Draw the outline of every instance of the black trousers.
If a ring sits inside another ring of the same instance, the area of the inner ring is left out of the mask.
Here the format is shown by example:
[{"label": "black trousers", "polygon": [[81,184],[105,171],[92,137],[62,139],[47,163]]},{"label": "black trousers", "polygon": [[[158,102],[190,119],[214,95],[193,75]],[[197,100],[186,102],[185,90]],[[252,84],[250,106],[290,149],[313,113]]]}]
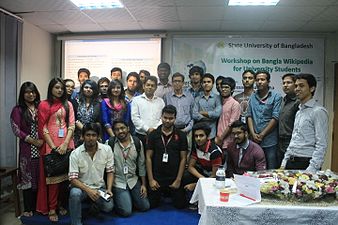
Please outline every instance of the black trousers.
[{"label": "black trousers", "polygon": [[150,205],[151,208],[155,208],[159,206],[161,201],[162,194],[165,194],[170,196],[174,207],[178,209],[182,209],[186,207],[187,207],[187,201],[185,191],[183,188],[182,184],[180,187],[181,188],[175,189],[169,188],[168,186],[164,187],[161,186],[158,190],[154,191],[149,188],[148,197]]},{"label": "black trousers", "polygon": [[33,213],[36,209],[36,208],[37,190],[34,190],[30,188],[22,191],[23,195],[24,211],[27,212],[33,211]]},{"label": "black trousers", "polygon": [[286,164],[285,169],[293,169],[306,170],[309,165],[310,161],[311,158],[299,157],[290,157]]}]

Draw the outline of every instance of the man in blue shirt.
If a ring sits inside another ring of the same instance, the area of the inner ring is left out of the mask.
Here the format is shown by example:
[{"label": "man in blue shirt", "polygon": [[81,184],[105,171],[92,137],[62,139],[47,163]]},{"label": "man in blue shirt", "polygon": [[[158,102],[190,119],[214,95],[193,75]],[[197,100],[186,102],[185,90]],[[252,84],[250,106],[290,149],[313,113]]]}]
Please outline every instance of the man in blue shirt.
[{"label": "man in blue shirt", "polygon": [[211,139],[215,138],[216,134],[216,124],[219,117],[222,111],[222,106],[221,99],[219,95],[212,92],[213,87],[215,80],[213,75],[207,72],[203,77],[202,81],[203,93],[195,99],[193,110],[193,119],[197,122],[206,122],[211,129],[211,133],[209,134],[209,138]]},{"label": "man in blue shirt", "polygon": [[269,72],[265,71],[258,71],[255,76],[257,91],[250,96],[248,110],[248,120],[247,118],[251,139],[260,145],[264,151],[267,162],[267,169],[274,169],[278,166],[277,163],[278,137],[278,123],[281,103],[282,101],[282,96],[278,93],[269,87],[270,80],[270,76]]}]

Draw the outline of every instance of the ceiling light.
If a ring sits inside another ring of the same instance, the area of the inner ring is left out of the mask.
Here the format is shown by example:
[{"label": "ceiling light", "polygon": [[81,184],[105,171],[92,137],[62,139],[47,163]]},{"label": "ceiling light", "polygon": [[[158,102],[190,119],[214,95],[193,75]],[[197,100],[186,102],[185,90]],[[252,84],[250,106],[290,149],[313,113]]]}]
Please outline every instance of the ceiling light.
[{"label": "ceiling light", "polygon": [[118,0],[71,0],[74,4],[82,10],[91,9],[98,9],[115,8],[122,8],[124,7],[122,3]]},{"label": "ceiling light", "polygon": [[280,1],[278,0],[229,0],[228,6],[265,6],[278,5],[276,4]]}]

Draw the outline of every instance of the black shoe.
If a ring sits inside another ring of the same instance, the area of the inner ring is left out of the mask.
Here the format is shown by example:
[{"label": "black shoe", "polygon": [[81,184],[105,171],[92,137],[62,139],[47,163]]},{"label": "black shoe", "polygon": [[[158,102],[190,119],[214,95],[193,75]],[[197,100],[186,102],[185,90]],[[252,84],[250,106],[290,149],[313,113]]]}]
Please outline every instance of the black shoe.
[{"label": "black shoe", "polygon": [[99,220],[103,220],[104,218],[105,217],[101,214],[100,210],[96,204],[92,204],[90,208],[89,207],[88,215],[95,218]]}]

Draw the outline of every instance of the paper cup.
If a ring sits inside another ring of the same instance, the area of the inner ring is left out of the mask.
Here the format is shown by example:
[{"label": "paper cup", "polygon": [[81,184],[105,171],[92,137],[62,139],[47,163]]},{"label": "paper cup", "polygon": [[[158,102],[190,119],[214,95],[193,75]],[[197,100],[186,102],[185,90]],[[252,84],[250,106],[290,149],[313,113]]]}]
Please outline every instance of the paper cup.
[{"label": "paper cup", "polygon": [[228,202],[229,201],[229,197],[230,193],[228,191],[224,190],[220,190],[220,201],[224,202]]}]

